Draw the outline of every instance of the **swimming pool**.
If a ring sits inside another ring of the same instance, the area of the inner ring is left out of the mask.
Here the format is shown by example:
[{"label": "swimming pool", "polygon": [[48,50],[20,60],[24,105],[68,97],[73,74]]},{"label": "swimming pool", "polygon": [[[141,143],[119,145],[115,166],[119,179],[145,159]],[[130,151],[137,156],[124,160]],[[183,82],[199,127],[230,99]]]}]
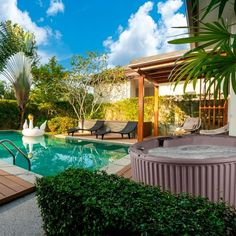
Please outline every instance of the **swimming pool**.
[{"label": "swimming pool", "polygon": [[[109,162],[122,158],[128,154],[128,145],[119,145],[115,144],[94,142],[78,140],[69,140],[67,141],[51,137],[45,136],[34,138],[23,137],[20,132],[8,131],[0,131],[0,140],[5,139],[13,141],[23,152],[27,154],[30,159],[32,172],[45,176],[54,175],[70,167],[83,168],[94,170],[96,170],[109,164]],[[28,169],[27,161],[18,153],[12,148],[8,146],[16,155],[16,165],[25,169]],[[0,160],[13,164],[13,158],[4,148],[0,146]]]}]

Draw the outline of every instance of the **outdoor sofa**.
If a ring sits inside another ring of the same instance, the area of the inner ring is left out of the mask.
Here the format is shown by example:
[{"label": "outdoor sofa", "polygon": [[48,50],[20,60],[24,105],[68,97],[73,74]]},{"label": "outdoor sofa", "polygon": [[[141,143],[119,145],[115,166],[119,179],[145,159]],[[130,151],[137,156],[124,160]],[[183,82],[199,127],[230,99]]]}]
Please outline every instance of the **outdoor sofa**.
[{"label": "outdoor sofa", "polygon": [[112,133],[122,134],[121,135],[123,139],[124,135],[128,135],[129,140],[131,138],[131,134],[135,132],[137,128],[137,122],[133,121],[128,121],[124,128],[120,129],[122,130],[117,131],[112,129],[112,127],[106,126],[104,126],[104,127],[100,129],[95,132],[96,137],[97,139],[100,135],[103,140],[104,136],[104,135]]},{"label": "outdoor sofa", "polygon": [[75,135],[73,134],[79,131],[90,131],[92,135],[94,131],[95,132],[100,129],[103,128],[104,124],[104,121],[102,120],[97,120],[93,126],[91,127],[87,127],[87,126],[85,123],[83,128],[77,127],[71,128],[67,130],[68,135],[72,134],[70,135],[74,136]]}]

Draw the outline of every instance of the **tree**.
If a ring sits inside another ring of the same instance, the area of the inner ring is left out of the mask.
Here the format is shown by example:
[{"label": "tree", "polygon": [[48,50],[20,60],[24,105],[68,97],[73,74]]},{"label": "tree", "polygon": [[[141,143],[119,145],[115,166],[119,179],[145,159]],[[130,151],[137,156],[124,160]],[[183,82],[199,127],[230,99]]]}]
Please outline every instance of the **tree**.
[{"label": "tree", "polygon": [[88,118],[92,118],[99,110],[101,106],[104,101],[105,97],[110,96],[109,92],[111,91],[112,87],[115,83],[120,83],[124,78],[124,72],[122,68],[117,68],[109,69],[107,64],[106,55],[99,55],[92,52],[88,52],[86,58],[78,55],[73,57],[71,62],[72,66],[72,70],[63,85],[67,100],[73,108],[78,120],[83,122],[84,119]]},{"label": "tree", "polygon": [[52,57],[47,64],[36,67],[36,66],[32,69],[33,79],[33,89],[30,96],[31,103],[37,104],[38,108],[47,112],[47,116],[54,115],[56,106],[55,105],[60,101],[64,101],[64,91],[62,87],[63,81],[68,74],[61,65],[57,62],[56,57]]},{"label": "tree", "polygon": [[7,61],[4,69],[1,73],[1,78],[5,79],[11,83],[14,89],[15,95],[20,111],[20,126],[22,127],[24,119],[25,108],[29,98],[30,89],[32,81],[32,76],[31,72],[32,60],[28,57],[22,52],[18,52],[18,53],[11,56]]},{"label": "tree", "polygon": [[56,57],[52,57],[47,64],[43,65],[38,66],[40,67],[35,67],[32,69],[33,79],[34,88],[31,95],[32,99],[37,103],[53,103],[58,101],[62,99],[62,94],[61,81],[65,79],[67,73],[61,65],[57,62]]},{"label": "tree", "polygon": [[[236,69],[235,65],[236,57],[236,34],[230,32],[230,27],[232,26],[225,22],[221,17],[227,2],[230,4],[233,2],[226,0],[211,0],[209,4],[205,9],[202,16],[196,16],[200,19],[203,19],[208,13],[217,8],[218,8],[218,21],[210,23],[204,23],[199,19],[199,26],[187,27],[191,33],[190,36],[183,38],[170,41],[169,43],[175,44],[194,43],[198,43],[199,45],[193,49],[188,51],[183,57],[183,62],[178,64],[169,77],[177,85],[179,81],[185,78],[185,83],[184,90],[188,83],[192,82],[195,87],[198,78],[204,77],[207,85],[208,92],[214,84],[216,84],[215,95],[223,88],[224,95],[227,97],[229,84],[230,82],[234,91],[236,94]],[[232,9],[236,15],[236,2],[235,0]],[[192,4],[198,5],[198,0],[194,0]]]},{"label": "tree", "polygon": [[36,44],[35,37],[32,33],[28,32],[25,32],[22,27],[17,24],[12,24],[12,22],[8,20],[4,22],[0,22],[0,71],[2,71],[6,62],[7,59],[12,55],[17,53],[18,52],[24,52],[26,56],[31,58],[33,60],[33,64],[36,64],[38,57],[36,51],[37,49]]},{"label": "tree", "polygon": [[0,97],[6,99],[15,99],[14,93],[13,89],[11,85],[10,86],[4,81],[0,81]]}]

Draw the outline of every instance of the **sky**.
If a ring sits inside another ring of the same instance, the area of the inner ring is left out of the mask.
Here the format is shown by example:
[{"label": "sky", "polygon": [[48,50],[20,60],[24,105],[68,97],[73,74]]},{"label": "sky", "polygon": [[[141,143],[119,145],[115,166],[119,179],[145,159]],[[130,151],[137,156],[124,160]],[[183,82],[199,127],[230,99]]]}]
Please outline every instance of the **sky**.
[{"label": "sky", "polygon": [[69,67],[70,57],[75,54],[86,55],[86,52],[91,51],[108,55],[108,61],[110,66],[124,65],[128,64],[132,60],[141,57],[154,55],[172,51],[185,49],[186,45],[171,45],[166,42],[174,37],[173,36],[184,33],[184,29],[175,29],[171,27],[186,25],[186,16],[184,0],[155,0],[151,1],[137,0],[0,0],[0,21],[10,20],[21,25],[26,30],[34,33],[36,38],[41,64],[46,63],[50,57],[56,56],[59,62],[66,67]]}]

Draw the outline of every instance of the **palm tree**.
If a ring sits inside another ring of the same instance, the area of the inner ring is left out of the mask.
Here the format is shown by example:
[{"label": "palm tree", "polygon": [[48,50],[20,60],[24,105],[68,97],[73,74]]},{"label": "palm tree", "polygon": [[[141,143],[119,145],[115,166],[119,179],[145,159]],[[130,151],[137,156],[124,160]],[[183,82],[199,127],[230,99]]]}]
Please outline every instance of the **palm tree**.
[{"label": "palm tree", "polygon": [[0,77],[5,80],[9,81],[12,85],[14,89],[15,95],[20,111],[20,127],[22,127],[24,118],[25,108],[29,98],[29,96],[32,80],[31,68],[32,64],[32,60],[28,57],[22,52],[18,52],[10,57],[7,61],[3,71],[1,72]]},{"label": "palm tree", "polygon": [[[226,3],[231,4],[229,0],[211,0],[208,6],[204,10],[203,15],[198,17],[199,26],[187,27],[190,32],[195,32],[187,37],[170,41],[169,43],[175,44],[196,43],[198,46],[193,49],[188,51],[182,58],[182,62],[179,61],[169,77],[176,85],[180,82],[178,81],[185,79],[185,84],[184,88],[186,88],[187,84],[192,82],[195,87],[198,78],[205,78],[207,84],[208,84],[207,88],[208,92],[215,83],[216,86],[215,95],[223,88],[224,95],[227,97],[230,82],[234,91],[236,94],[236,34],[230,32],[231,25],[225,23],[221,17],[225,7]],[[216,8],[218,8],[218,21],[207,23],[200,22],[207,14]],[[232,9],[236,15],[236,1],[235,1]],[[193,0],[193,1],[197,5],[199,0]]]},{"label": "palm tree", "polygon": [[31,58],[34,62],[35,65],[38,60],[38,58],[36,50],[37,48],[34,34],[31,33],[24,30],[21,26],[17,24],[13,24],[10,20],[4,22],[0,22],[0,71],[2,71],[7,59],[12,55],[16,53],[21,51],[25,53],[25,55]]}]

